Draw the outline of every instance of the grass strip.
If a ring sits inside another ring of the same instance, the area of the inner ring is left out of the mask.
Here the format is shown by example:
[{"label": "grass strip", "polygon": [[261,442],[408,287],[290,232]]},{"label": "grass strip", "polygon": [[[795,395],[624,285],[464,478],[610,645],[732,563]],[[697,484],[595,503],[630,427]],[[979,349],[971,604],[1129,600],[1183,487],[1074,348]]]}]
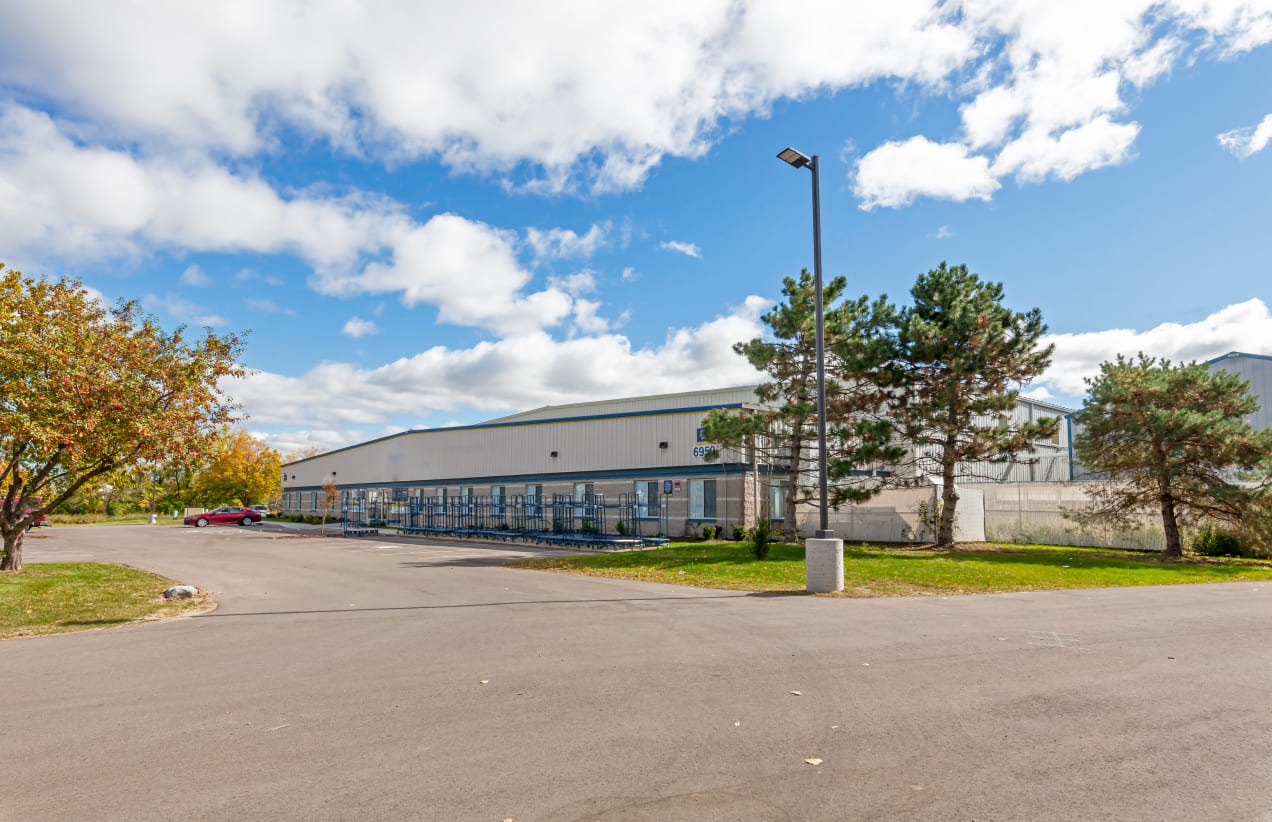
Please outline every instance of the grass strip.
[{"label": "grass strip", "polygon": [[27,565],[22,573],[0,573],[0,638],[57,633],[120,625],[140,619],[174,615],[204,605],[203,600],[165,601],[161,594],[174,583],[162,577],[122,565],[101,563],[36,563]]},{"label": "grass strip", "polygon": [[[944,595],[1056,589],[1272,580],[1272,564],[1266,562],[1189,557],[1176,562],[1157,554],[1104,549],[1038,545],[979,544],[942,551],[905,546],[845,545],[845,596]],[[510,564],[514,567],[725,589],[757,591],[799,591],[805,588],[804,546],[792,544],[774,546],[767,561],[754,560],[749,543],[674,543],[661,549],[596,555],[524,560]]]}]

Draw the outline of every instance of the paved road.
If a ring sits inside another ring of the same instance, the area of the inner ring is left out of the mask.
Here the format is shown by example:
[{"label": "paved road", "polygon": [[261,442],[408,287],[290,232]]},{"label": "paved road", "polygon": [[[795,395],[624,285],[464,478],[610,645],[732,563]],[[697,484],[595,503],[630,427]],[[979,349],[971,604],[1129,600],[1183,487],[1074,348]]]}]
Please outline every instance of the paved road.
[{"label": "paved road", "polygon": [[398,541],[278,539],[260,529],[113,526],[57,529],[28,545],[27,562],[59,557],[125,561],[219,593],[220,608],[205,616],[157,624],[0,643],[2,820],[121,819],[753,820],[1272,819],[1272,583],[935,598],[856,600],[746,594],[513,570],[497,565],[509,552],[497,548]]}]

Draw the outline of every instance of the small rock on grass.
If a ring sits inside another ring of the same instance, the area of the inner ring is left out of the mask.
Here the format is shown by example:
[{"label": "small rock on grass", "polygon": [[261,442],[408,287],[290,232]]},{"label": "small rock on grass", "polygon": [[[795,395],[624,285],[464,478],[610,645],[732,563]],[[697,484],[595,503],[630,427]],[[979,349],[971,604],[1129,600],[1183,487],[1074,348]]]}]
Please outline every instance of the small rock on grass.
[{"label": "small rock on grass", "polygon": [[163,595],[165,599],[188,599],[198,595],[198,588],[188,585],[172,586],[165,590]]}]

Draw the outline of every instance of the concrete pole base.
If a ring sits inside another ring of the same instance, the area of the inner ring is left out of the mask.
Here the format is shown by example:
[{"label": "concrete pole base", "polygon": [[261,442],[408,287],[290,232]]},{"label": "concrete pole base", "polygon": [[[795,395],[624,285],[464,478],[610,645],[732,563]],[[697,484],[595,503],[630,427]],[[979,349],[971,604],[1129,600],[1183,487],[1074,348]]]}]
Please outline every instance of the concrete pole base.
[{"label": "concrete pole base", "polygon": [[806,541],[806,590],[811,593],[826,593],[842,591],[844,586],[843,543],[842,539],[828,538],[811,538]]},{"label": "concrete pole base", "polygon": [[154,525],[157,521],[157,516],[154,512],[148,515],[148,524]]}]

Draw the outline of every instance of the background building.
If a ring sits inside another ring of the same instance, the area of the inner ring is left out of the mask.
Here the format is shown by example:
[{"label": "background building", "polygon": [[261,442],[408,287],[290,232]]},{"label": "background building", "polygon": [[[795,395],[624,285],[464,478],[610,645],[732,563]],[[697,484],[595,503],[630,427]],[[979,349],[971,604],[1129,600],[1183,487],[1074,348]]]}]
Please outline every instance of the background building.
[{"label": "background building", "polygon": [[[701,428],[704,415],[716,408],[760,408],[754,385],[739,387],[542,407],[471,426],[409,431],[283,465],[283,510],[288,513],[317,513],[321,511],[323,482],[334,480],[345,501],[356,499],[373,503],[408,506],[412,499],[511,501],[518,496],[547,498],[566,494],[579,501],[587,494],[603,494],[610,504],[626,499],[641,514],[643,535],[681,536],[707,525],[721,526],[727,535],[734,524],[753,527],[759,510],[781,524],[785,488],[778,467],[757,463],[746,453],[729,452],[723,460],[706,460],[714,445],[703,441]],[[965,477],[991,481],[1067,479],[1068,429],[1064,425],[1056,439],[1036,444],[1033,465],[985,463],[959,466]],[[1022,398],[1015,414],[1024,419],[1063,415],[1068,409]],[[806,530],[801,511],[800,531]]]},{"label": "background building", "polygon": [[1237,374],[1251,383],[1251,391],[1260,399],[1261,409],[1249,420],[1255,429],[1264,429],[1272,427],[1272,356],[1260,355],[1237,352],[1231,352],[1207,362],[1212,370],[1226,370]]}]

